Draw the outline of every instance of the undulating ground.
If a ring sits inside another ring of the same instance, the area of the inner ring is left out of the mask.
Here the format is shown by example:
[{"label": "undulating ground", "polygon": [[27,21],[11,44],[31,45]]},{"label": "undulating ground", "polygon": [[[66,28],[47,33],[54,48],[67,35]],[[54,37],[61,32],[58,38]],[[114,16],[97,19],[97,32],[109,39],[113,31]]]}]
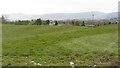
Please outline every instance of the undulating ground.
[{"label": "undulating ground", "polygon": [[2,25],[0,21],[0,68],[2,65]]},{"label": "undulating ground", "polygon": [[46,26],[28,25],[3,25],[2,28],[2,37],[3,61],[3,67],[4,65],[21,66],[34,66],[38,65],[43,66],[68,66],[70,65],[69,62],[74,62],[76,66],[90,66],[94,64],[95,64],[99,66],[108,66],[112,65],[116,60],[117,62],[118,54],[118,26],[113,24],[111,25],[109,25],[92,28],[91,27],[73,26]]}]

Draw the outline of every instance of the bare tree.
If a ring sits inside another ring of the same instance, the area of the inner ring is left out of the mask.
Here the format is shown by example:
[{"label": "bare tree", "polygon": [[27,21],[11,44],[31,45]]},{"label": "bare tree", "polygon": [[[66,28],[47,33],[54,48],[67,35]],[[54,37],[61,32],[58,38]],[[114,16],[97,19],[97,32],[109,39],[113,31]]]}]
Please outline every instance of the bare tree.
[{"label": "bare tree", "polygon": [[2,23],[5,24],[7,22],[4,16],[2,14]]}]

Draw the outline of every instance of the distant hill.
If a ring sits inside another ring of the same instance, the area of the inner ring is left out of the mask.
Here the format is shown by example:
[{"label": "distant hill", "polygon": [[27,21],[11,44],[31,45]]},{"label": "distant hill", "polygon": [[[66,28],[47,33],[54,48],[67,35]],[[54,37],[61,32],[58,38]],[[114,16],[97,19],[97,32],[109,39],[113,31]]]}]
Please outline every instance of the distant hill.
[{"label": "distant hill", "polygon": [[106,18],[109,19],[114,18],[118,18],[118,12],[111,12],[113,13],[106,14]]},{"label": "distant hill", "polygon": [[19,13],[14,13],[16,14],[4,14],[4,17],[9,20],[28,20],[35,19],[39,18],[39,15],[32,15]]},{"label": "distant hill", "polygon": [[4,15],[7,19],[12,20],[20,20],[18,19],[23,20],[28,20],[40,18],[44,20],[48,19],[53,20],[69,20],[74,19],[87,20],[91,20],[92,18],[92,14],[93,14],[96,16],[93,18],[98,19],[106,19],[117,18],[118,17],[117,14],[118,16],[117,12],[110,13],[96,12],[83,12],[79,13],[56,13],[48,14],[40,15],[36,15],[22,14],[21,13],[15,14],[6,14]]},{"label": "distant hill", "polygon": [[60,19],[64,20],[71,19],[80,19],[85,20],[92,19],[92,14],[96,15],[95,16],[95,20],[96,19],[102,18],[105,14],[106,13],[98,12],[83,12],[81,13],[59,13],[49,14],[41,15],[41,18],[46,19],[55,19],[59,20]]}]

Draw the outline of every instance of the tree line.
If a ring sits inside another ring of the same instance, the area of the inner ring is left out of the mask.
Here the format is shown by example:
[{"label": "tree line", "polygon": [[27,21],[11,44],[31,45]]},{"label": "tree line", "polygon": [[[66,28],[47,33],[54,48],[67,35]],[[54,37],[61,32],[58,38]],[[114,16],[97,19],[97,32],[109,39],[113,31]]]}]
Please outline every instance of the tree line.
[{"label": "tree line", "polygon": [[33,20],[25,20],[11,21],[7,21],[4,17],[3,15],[2,18],[2,24],[8,24],[21,25],[68,25],[77,26],[81,26],[92,25],[90,24],[97,26],[111,24],[116,24],[119,22],[114,22],[106,21],[102,22],[94,21],[90,21],[76,20],[77,19],[71,20],[48,20],[50,19],[46,20],[41,20],[43,19],[39,18],[35,20],[31,19]]},{"label": "tree line", "polygon": [[[2,24],[8,24],[21,25],[67,25],[80,26],[81,22],[80,20],[48,20],[50,19],[46,20],[42,20],[41,18],[39,18],[35,20],[31,19],[33,20],[23,20],[11,21],[7,21],[3,16],[2,19]],[[84,20],[83,23],[81,26],[85,26]]]}]

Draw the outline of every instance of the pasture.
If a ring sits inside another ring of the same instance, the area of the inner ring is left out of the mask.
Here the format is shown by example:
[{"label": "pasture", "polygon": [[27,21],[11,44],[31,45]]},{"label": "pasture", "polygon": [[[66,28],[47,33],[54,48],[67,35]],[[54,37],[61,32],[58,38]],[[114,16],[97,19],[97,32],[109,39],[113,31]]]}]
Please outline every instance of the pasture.
[{"label": "pasture", "polygon": [[74,62],[76,66],[91,66],[94,64],[98,65],[99,66],[107,66],[112,65],[116,60],[117,62],[118,54],[118,26],[114,24],[110,25],[107,25],[93,28],[89,27],[75,26],[51,26],[23,25],[3,25],[2,28],[2,43],[3,67],[4,65],[19,66],[36,66],[38,62],[40,66],[68,66],[70,65],[69,62]]},{"label": "pasture", "polygon": [[2,65],[2,26],[0,21],[0,68]]}]

